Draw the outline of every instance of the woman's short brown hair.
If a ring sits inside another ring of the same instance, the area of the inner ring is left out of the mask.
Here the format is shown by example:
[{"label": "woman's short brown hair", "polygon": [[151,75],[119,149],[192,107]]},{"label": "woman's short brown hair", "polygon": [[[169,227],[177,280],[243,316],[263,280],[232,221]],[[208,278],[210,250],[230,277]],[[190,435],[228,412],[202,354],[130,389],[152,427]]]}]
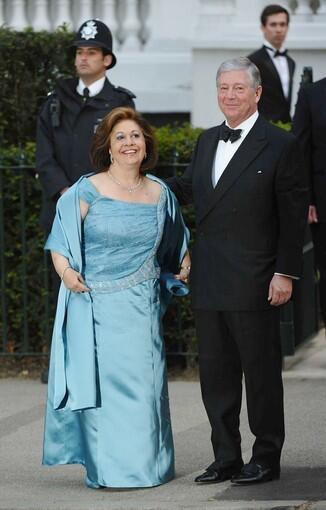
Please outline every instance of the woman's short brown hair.
[{"label": "woman's short brown hair", "polygon": [[95,171],[98,173],[106,170],[110,164],[110,156],[109,152],[110,146],[110,137],[115,126],[120,122],[126,120],[132,120],[140,127],[145,139],[147,157],[142,161],[140,169],[142,172],[146,172],[154,168],[158,159],[158,155],[156,142],[153,130],[149,123],[136,111],[134,109],[127,107],[117,107],[104,117],[97,129],[92,142],[90,153],[93,166]]}]

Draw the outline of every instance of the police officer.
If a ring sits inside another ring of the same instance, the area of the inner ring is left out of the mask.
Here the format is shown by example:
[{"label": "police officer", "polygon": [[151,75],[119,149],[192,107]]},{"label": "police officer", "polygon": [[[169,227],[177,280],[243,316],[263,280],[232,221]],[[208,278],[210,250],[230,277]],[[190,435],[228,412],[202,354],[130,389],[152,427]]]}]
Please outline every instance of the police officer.
[{"label": "police officer", "polygon": [[38,120],[36,164],[43,190],[43,202],[41,214],[41,223],[46,231],[50,231],[55,212],[56,201],[79,177],[92,169],[89,153],[92,137],[98,124],[104,116],[114,108],[120,106],[129,106],[134,107],[133,99],[135,95],[125,88],[112,85],[106,76],[106,71],[114,67],[116,63],[116,58],[112,50],[112,34],[108,27],[102,22],[94,18],[83,23],[76,34],[73,44],[75,51],[75,65],[78,78],[59,80],[54,91],[48,98],[43,106]]}]

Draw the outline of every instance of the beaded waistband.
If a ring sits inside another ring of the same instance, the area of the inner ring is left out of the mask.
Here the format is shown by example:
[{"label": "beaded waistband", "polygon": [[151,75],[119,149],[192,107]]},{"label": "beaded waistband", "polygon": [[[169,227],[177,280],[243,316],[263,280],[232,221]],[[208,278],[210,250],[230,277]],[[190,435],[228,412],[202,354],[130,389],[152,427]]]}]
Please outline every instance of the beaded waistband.
[{"label": "beaded waistband", "polygon": [[123,278],[115,280],[100,281],[96,281],[86,280],[86,285],[90,288],[92,292],[101,293],[111,293],[120,291],[134,286],[146,280],[155,279],[159,278],[160,274],[160,267],[155,267],[153,257],[149,258],[151,259],[146,260],[144,264],[134,273]]}]

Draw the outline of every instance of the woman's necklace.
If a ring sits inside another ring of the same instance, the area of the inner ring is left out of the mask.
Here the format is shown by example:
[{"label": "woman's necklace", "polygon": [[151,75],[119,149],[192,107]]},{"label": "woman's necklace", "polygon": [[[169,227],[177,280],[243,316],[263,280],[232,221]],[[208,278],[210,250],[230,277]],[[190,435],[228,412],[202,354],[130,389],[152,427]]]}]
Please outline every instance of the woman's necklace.
[{"label": "woman's necklace", "polygon": [[107,170],[107,174],[109,178],[123,189],[131,193],[135,192],[138,188],[140,188],[143,183],[143,179],[142,176],[139,176],[139,178],[138,182],[135,186],[131,186],[131,187],[123,185],[119,180],[114,177],[110,170]]}]

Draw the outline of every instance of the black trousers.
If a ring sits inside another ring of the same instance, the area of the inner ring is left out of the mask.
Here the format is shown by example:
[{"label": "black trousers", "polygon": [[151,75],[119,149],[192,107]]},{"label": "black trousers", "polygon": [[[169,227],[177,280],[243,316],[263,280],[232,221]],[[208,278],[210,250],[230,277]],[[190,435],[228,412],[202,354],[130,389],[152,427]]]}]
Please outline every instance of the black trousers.
[{"label": "black trousers", "polygon": [[279,318],[279,309],[273,307],[269,310],[244,312],[195,310],[195,317],[199,348],[199,362],[202,397],[211,426],[212,432],[211,437],[215,458],[210,467],[223,467],[242,464],[241,439],[239,428],[239,418],[242,396],[242,378],[244,373],[247,399],[247,409],[250,428],[255,438],[252,453],[252,460],[267,466],[278,468],[284,439],[284,424],[282,364]]},{"label": "black trousers", "polygon": [[325,326],[326,324],[326,223],[322,223],[311,224],[311,230],[314,247],[315,266],[319,273],[319,291],[320,307],[321,315]]}]

